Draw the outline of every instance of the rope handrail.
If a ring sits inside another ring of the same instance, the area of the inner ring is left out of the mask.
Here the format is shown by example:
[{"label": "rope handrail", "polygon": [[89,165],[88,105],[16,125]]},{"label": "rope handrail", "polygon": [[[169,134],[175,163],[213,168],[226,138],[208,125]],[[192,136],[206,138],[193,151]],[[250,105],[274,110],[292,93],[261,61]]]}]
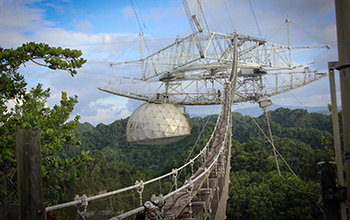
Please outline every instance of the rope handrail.
[{"label": "rope handrail", "polygon": [[[154,178],[143,183],[145,185],[149,184],[154,182],[165,178],[183,169],[192,163],[190,162],[193,161],[203,154],[209,145],[214,136],[220,120],[221,112],[218,115],[217,121],[210,138],[207,142],[204,148],[193,158],[188,162],[179,168],[175,169],[174,169],[170,172],[161,176]],[[87,201],[91,201],[99,199],[117,194],[131,190],[139,188],[139,184],[136,184],[131,186],[120,189],[105,193],[89,197],[86,198]],[[46,212],[68,207],[76,205],[82,204],[82,199],[77,199],[77,200],[60,204],[47,207],[45,209]]]},{"label": "rope handrail", "polygon": [[220,119],[220,115],[217,120],[217,123],[213,130],[212,134],[211,135],[204,148],[194,157],[185,164],[179,168],[177,169],[180,170],[181,170],[189,165],[191,162],[192,161],[196,160],[196,159],[204,153],[207,149],[208,146],[209,148],[210,143],[213,138],[217,128],[219,119]]},{"label": "rope handrail", "polygon": [[[165,200],[185,189],[198,180],[204,176],[202,175],[206,175],[207,176],[203,179],[205,180],[210,177],[209,176],[209,175],[213,168],[216,163],[217,163],[220,156],[223,152],[225,148],[225,143],[227,142],[228,134],[228,129],[230,129],[230,114],[226,114],[226,122],[224,136],[219,151],[216,156],[208,167],[196,177],[193,179],[188,179],[191,181],[186,181],[181,187],[169,193],[163,197],[164,199]],[[141,212],[145,210],[145,206],[141,206],[139,207],[134,209],[120,215],[116,217],[110,218],[109,220],[123,219],[131,216]],[[211,140],[218,126],[220,117],[221,116],[226,106],[226,113],[231,110],[230,109],[231,104],[229,105],[225,105],[223,104],[215,127],[211,137],[207,143],[208,144]],[[232,91],[231,82],[228,82],[228,87],[230,91],[229,93],[230,95]],[[208,145],[206,145],[202,150],[195,158],[195,159],[198,158],[198,155],[202,154]],[[170,176],[173,172],[178,172],[178,169],[176,169],[169,173]],[[230,104],[232,99],[231,95],[228,97]],[[191,163],[191,162],[194,158],[187,163],[187,165]],[[182,166],[181,169],[185,167],[185,165]]]},{"label": "rope handrail", "polygon": [[[220,149],[220,151],[211,164],[207,169],[195,178],[190,182],[185,183],[184,185],[177,189],[169,193],[163,197],[164,199],[164,200],[187,188],[188,187],[196,181],[203,177],[203,175],[207,175],[206,174],[211,172],[214,166],[222,152],[224,148],[224,140],[222,146]],[[144,211],[145,210],[145,206],[141,206],[139,207],[134,209],[120,215],[116,217],[111,218],[108,220],[117,220],[126,218],[136,214]]]},{"label": "rope handrail", "polygon": [[[197,181],[199,179],[204,175],[211,172],[212,169],[215,164],[216,163],[224,148],[226,139],[226,135],[225,134],[224,140],[221,147],[219,152],[216,156],[212,163],[209,165],[207,169],[191,181],[193,182]],[[166,199],[175,194],[186,188],[190,185],[189,181],[188,183],[186,183],[182,186],[176,190],[164,196],[164,199]]]},{"label": "rope handrail", "polygon": [[[227,140],[228,133],[228,129],[230,128],[229,124],[230,122],[229,115],[227,115],[228,120],[226,120],[225,130],[224,135],[220,149],[216,156],[213,160],[211,164],[206,168],[205,168],[204,172],[201,172],[197,177],[190,181],[193,183],[194,182],[195,182],[201,178],[205,175],[211,172],[215,164],[217,163],[220,156],[223,152],[225,148],[225,144]],[[166,199],[174,195],[184,189],[190,186],[191,182],[187,182],[181,187],[164,196],[164,199]],[[229,87],[231,91],[231,83],[229,83]],[[229,109],[226,109],[226,113],[228,110]],[[205,179],[208,178],[207,175]],[[225,107],[223,104],[223,108]],[[228,108],[227,105],[226,107]]]}]

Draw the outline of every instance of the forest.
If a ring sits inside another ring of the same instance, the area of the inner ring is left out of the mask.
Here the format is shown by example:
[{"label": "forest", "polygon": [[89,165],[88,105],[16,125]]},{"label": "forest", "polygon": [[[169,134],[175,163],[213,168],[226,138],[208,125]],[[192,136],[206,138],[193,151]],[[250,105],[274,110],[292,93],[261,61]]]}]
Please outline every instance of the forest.
[{"label": "forest", "polygon": [[[232,149],[229,198],[227,208],[227,219],[322,219],[322,212],[319,202],[320,190],[317,161],[331,160],[333,156],[332,139],[332,124],[330,115],[317,113],[310,113],[302,109],[291,110],[287,108],[280,108],[270,112],[272,129],[276,147],[292,169],[295,176],[280,159],[281,176],[278,175],[273,154],[273,149],[257,126],[254,121],[268,134],[266,119],[264,115],[253,119],[249,116],[244,116],[240,113],[233,112],[233,141]],[[210,135],[214,127],[217,115],[213,115],[202,118],[198,117],[189,119],[192,129],[191,135],[177,143],[161,146],[150,146],[134,145],[126,142],[125,131],[127,119],[118,120],[109,125],[100,124],[95,127],[87,123],[78,124],[77,130],[80,134],[79,139],[82,144],[78,147],[65,146],[60,157],[67,158],[78,155],[81,150],[92,152],[93,161],[81,170],[79,177],[75,181],[71,191],[67,191],[65,199],[72,198],[77,191],[93,195],[104,190],[109,191],[134,184],[136,180],[146,180],[169,172],[174,168],[180,167],[187,157],[199,134],[203,130],[200,143],[193,153],[198,152]],[[109,207],[113,204],[120,209],[129,209],[138,202],[137,192],[131,197],[110,199],[105,206]],[[149,189],[158,192],[159,186]]]},{"label": "forest", "polygon": [[[46,207],[74,200],[75,195],[93,195],[118,189],[135,184],[135,181],[146,180],[169,172],[174,168],[180,167],[188,157],[196,154],[204,146],[214,128],[217,115],[190,118],[191,134],[177,143],[161,146],[150,146],[134,145],[126,142],[125,131],[128,118],[115,121],[109,125],[101,124],[94,126],[88,123],[79,123],[79,116],[69,119],[78,98],[69,96],[62,91],[60,103],[52,107],[47,106],[46,102],[50,95],[50,89],[43,89],[43,85],[39,84],[34,88],[28,89],[25,79],[18,71],[20,66],[30,61],[37,63],[37,58],[43,62],[38,65],[54,70],[65,71],[74,76],[86,60],[81,57],[81,51],[51,47],[47,44],[27,43],[16,49],[0,49],[0,108],[2,112],[0,119],[0,205],[17,203],[16,154],[15,131],[19,128],[41,128],[41,140],[43,196]],[[302,109],[291,110],[287,108],[280,108],[268,113],[276,147],[291,169],[279,157],[280,176],[277,172],[273,149],[261,131],[268,133],[268,129],[265,114],[255,118],[234,112],[232,116],[232,148],[229,195],[226,212],[227,219],[322,219],[322,210],[319,202],[320,188],[317,162],[321,161],[334,160],[332,128],[331,115],[308,112]],[[89,203],[85,218],[90,219],[107,219],[139,206],[139,196],[135,190],[128,193],[124,193]],[[150,198],[152,193],[166,194],[172,186],[171,178],[146,187],[144,193],[144,201]],[[79,219],[76,208],[72,207],[52,212],[54,219]],[[12,108],[6,104],[11,100],[16,104]]]}]

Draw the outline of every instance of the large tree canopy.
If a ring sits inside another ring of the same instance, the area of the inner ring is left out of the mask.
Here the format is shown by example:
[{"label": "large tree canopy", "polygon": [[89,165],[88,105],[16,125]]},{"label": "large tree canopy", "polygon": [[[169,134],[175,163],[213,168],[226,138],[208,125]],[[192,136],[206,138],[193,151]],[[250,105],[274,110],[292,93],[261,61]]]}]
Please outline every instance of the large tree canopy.
[{"label": "large tree canopy", "polygon": [[[43,89],[41,84],[27,91],[26,83],[23,75],[19,73],[20,66],[30,62],[55,70],[66,70],[73,76],[77,73],[75,69],[79,68],[87,61],[81,57],[82,52],[78,50],[65,49],[52,47],[46,44],[30,42],[22,45],[16,49],[6,49],[0,48],[0,68],[1,72],[0,83],[0,109],[2,113],[0,121],[0,204],[3,203],[15,202],[17,198],[16,185],[15,131],[20,128],[41,128],[41,136],[42,164],[44,193],[45,201],[50,204],[58,202],[62,193],[62,189],[67,181],[71,181],[76,175],[70,172],[70,168],[78,166],[91,159],[87,152],[83,152],[78,156],[67,159],[63,159],[58,156],[63,144],[68,145],[77,145],[80,143],[75,138],[80,134],[74,131],[80,116],[76,116],[72,121],[67,122],[74,107],[77,102],[77,97],[68,97],[66,92],[62,92],[60,104],[52,107],[47,107],[46,102],[50,95],[50,89]],[[9,101],[14,101],[14,107],[9,107]]]}]

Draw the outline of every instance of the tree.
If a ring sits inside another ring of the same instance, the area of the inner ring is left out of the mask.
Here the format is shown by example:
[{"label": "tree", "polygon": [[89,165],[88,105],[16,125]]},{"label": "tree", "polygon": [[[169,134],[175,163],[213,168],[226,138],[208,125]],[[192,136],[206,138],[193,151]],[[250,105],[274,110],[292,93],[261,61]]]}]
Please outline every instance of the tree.
[{"label": "tree", "polygon": [[317,175],[316,163],[320,158],[325,156],[326,151],[314,150],[309,146],[302,142],[289,139],[279,139],[275,141],[275,145],[294,170],[300,177],[292,175],[284,164],[281,164],[282,175],[280,177],[277,173],[273,158],[272,148],[257,142],[240,143],[235,141],[232,148],[231,169],[229,193],[229,197],[227,207],[227,215],[228,219],[321,219],[322,213],[318,206],[318,202],[320,194],[320,188],[319,184],[315,178]]},{"label": "tree", "polygon": [[[15,131],[20,128],[41,128],[41,136],[42,165],[44,201],[50,204],[58,202],[62,194],[62,186],[76,176],[75,174],[70,172],[70,168],[80,166],[91,159],[88,152],[82,152],[79,156],[68,159],[62,159],[58,155],[62,148],[62,144],[78,145],[80,143],[76,139],[79,133],[73,131],[77,126],[79,116],[76,116],[72,121],[68,122],[67,121],[77,101],[77,97],[68,97],[66,93],[62,92],[60,104],[51,108],[46,106],[46,101],[50,95],[50,89],[43,89],[41,84],[40,84],[28,91],[24,76],[19,73],[20,66],[25,64],[30,61],[38,65],[46,67],[55,70],[66,70],[73,76],[77,73],[75,69],[80,67],[87,61],[81,57],[82,52],[78,50],[74,50],[51,47],[47,44],[30,42],[22,45],[16,49],[6,49],[0,48],[0,68],[1,72],[0,83],[0,109],[2,113],[0,121],[0,204],[13,202],[17,201],[16,186]],[[11,100],[15,103],[14,108],[7,105]]]},{"label": "tree", "polygon": [[256,171],[250,172],[243,170],[231,173],[231,179],[229,191],[229,198],[227,206],[227,215],[228,219],[319,219],[322,217],[322,213],[317,204],[320,193],[320,187],[318,183],[314,182],[308,182],[294,176],[286,174],[278,176],[276,172],[258,172]]}]

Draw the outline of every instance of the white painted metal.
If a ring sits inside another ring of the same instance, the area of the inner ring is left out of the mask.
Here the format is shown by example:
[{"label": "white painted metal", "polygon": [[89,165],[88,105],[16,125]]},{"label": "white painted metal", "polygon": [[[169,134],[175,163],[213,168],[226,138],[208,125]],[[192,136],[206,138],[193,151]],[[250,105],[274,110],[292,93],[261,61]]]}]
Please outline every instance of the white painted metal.
[{"label": "white painted metal", "polygon": [[172,143],[180,140],[190,134],[190,127],[189,122],[187,118],[179,109],[179,108],[172,104],[167,104],[145,103],[136,109],[133,113],[128,121],[126,133],[127,141],[133,143],[137,144],[152,145],[163,145]]},{"label": "white painted metal", "polygon": [[[319,73],[301,65],[294,63],[290,60],[292,50],[318,48],[328,48],[328,46],[312,46],[298,47],[269,43],[262,39],[235,33],[231,34],[225,34],[203,30],[181,39],[177,38],[175,42],[167,47],[149,56],[134,62],[142,62],[142,79],[138,81],[111,83],[99,89],[113,94],[144,101],[163,102],[184,105],[205,105],[220,104],[221,98],[219,91],[227,80],[232,66],[233,40],[236,35],[238,41],[238,76],[236,96],[234,102],[257,101],[261,97],[277,95],[302,86],[324,77],[327,73]],[[122,63],[115,63],[111,66]]]}]

